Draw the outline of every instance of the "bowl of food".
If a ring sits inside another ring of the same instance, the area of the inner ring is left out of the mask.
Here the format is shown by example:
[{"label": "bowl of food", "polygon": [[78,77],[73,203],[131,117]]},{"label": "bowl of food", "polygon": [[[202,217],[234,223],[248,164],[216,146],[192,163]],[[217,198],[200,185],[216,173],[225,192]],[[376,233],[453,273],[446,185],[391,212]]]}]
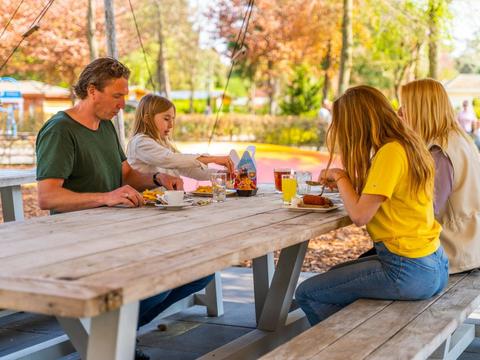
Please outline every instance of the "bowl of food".
[{"label": "bowl of food", "polygon": [[254,188],[256,189],[247,189],[249,190],[243,189],[237,189],[236,191],[238,196],[242,197],[246,197],[253,196],[257,194],[258,188]]}]

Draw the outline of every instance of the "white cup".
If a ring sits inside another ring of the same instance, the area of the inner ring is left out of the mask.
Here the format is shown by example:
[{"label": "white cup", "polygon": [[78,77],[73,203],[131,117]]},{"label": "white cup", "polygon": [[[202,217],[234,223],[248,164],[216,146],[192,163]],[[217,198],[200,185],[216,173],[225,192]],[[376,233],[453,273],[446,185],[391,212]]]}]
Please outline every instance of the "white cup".
[{"label": "white cup", "polygon": [[179,205],[183,204],[184,200],[184,191],[182,190],[167,190],[169,191],[165,191],[164,198],[168,205]]}]

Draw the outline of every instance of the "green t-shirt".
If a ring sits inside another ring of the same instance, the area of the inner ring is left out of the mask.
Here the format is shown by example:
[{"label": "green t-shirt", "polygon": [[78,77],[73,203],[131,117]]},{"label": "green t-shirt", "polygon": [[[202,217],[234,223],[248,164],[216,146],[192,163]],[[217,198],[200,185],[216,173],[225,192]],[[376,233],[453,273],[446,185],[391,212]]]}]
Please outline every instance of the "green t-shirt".
[{"label": "green t-shirt", "polygon": [[72,191],[81,193],[92,192],[110,192],[122,186],[122,162],[127,159],[118,141],[114,127],[111,121],[101,121],[99,128],[95,131],[84,126],[71,118],[67,113],[60,111],[44,124],[39,132],[36,143],[37,167],[37,181],[50,178],[65,179],[63,187]]}]

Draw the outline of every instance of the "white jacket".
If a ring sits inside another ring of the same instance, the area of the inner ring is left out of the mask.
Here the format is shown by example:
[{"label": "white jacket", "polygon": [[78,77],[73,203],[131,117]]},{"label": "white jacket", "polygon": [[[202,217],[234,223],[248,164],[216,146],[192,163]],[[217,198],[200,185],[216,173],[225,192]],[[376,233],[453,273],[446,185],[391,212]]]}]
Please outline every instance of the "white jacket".
[{"label": "white jacket", "polygon": [[210,169],[203,163],[197,160],[200,154],[187,154],[175,153],[169,149],[160,144],[155,140],[144,134],[136,134],[130,141],[127,148],[127,159],[131,167],[141,172],[148,173],[160,172],[175,176],[183,176],[199,180],[210,180],[210,174],[219,170]]}]

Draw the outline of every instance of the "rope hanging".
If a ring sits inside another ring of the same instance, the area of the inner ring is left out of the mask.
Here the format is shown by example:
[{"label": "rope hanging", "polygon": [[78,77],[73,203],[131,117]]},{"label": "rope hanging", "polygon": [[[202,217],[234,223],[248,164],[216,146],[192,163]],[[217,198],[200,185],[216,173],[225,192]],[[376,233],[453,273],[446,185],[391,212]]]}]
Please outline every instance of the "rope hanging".
[{"label": "rope hanging", "polygon": [[13,55],[27,37],[28,37],[40,28],[39,23],[45,15],[51,6],[53,4],[54,0],[50,0],[44,7],[40,13],[33,21],[27,31],[23,34],[21,39],[14,48],[4,61],[0,67],[0,73]]},{"label": "rope hanging", "polygon": [[128,0],[129,2],[130,7],[135,26],[137,34],[138,39],[142,50],[146,67],[149,77],[149,81],[151,85],[154,92],[156,92],[156,88],[153,79],[152,75],[147,58],[146,52],[143,43],[141,36],[136,18],[133,7],[131,1],[132,0]]},{"label": "rope hanging", "polygon": [[221,102],[219,108],[217,109],[215,121],[208,142],[208,146],[210,146],[212,140],[218,123],[220,113],[222,109],[226,93],[233,70],[239,57],[245,53],[246,49],[244,48],[244,44],[254,4],[254,0],[249,0],[239,33],[238,33],[234,48],[231,55],[231,64],[224,89],[222,95]]}]

